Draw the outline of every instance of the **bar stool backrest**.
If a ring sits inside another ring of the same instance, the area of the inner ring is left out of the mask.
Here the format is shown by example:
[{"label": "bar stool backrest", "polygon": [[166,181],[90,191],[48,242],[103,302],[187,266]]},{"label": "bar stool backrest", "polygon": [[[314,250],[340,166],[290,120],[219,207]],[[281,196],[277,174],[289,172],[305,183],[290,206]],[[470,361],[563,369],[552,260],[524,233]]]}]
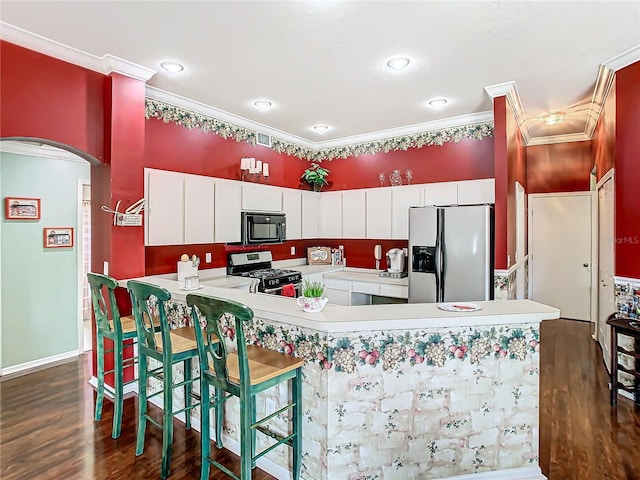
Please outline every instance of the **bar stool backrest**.
[{"label": "bar stool backrest", "polygon": [[[105,275],[94,273],[87,273],[87,277],[90,287],[93,309],[96,321],[96,327],[99,331],[106,332],[114,332],[118,338],[122,338],[122,326],[120,320],[120,314],[117,305],[114,292],[118,282],[113,278]],[[107,293],[107,300],[105,300],[104,293]],[[109,323],[109,316],[113,321]]]},{"label": "bar stool backrest", "polygon": [[[227,363],[228,354],[221,325],[221,320],[227,321],[231,318],[235,318],[235,337],[237,346],[238,364],[240,383],[248,387],[250,383],[247,349],[243,327],[244,322],[250,321],[253,317],[253,312],[249,307],[234,301],[196,294],[189,294],[186,298],[188,305],[192,307],[192,319],[200,318],[198,312],[205,318],[206,322],[204,329],[196,328],[196,340],[198,347],[200,366],[201,371],[206,374],[214,385],[227,391],[238,386],[229,382]],[[212,372],[210,367],[211,363],[214,367]]]},{"label": "bar stool backrest", "polygon": [[[156,337],[156,332],[160,329],[162,341],[162,352],[171,352],[171,341],[170,328],[167,318],[165,306],[165,302],[171,299],[171,293],[164,288],[134,280],[127,281],[127,287],[130,293],[132,304],[132,310],[134,315],[139,346],[148,348],[150,350],[160,351]],[[157,309],[157,315],[152,315],[151,309],[151,305],[155,305]],[[155,318],[160,324],[154,323]]]}]

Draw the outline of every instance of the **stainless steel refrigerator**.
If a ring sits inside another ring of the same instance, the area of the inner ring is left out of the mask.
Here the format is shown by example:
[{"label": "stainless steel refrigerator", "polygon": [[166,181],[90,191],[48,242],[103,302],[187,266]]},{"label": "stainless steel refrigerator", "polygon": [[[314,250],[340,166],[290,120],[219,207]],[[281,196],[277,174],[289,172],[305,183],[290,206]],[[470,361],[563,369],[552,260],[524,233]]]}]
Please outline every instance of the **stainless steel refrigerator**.
[{"label": "stainless steel refrigerator", "polygon": [[494,224],[493,207],[486,205],[435,207],[409,207],[409,259],[408,263],[409,277],[409,303],[432,302],[477,301],[493,299],[494,244],[493,239]]}]

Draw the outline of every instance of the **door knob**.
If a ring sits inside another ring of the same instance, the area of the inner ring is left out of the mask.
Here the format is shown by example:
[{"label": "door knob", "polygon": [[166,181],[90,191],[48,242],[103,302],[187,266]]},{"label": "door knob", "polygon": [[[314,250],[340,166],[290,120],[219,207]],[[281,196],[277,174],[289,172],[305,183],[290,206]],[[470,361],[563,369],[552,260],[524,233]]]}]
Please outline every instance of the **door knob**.
[{"label": "door knob", "polygon": [[584,263],[583,266],[583,267],[587,267],[590,265],[588,263]]}]

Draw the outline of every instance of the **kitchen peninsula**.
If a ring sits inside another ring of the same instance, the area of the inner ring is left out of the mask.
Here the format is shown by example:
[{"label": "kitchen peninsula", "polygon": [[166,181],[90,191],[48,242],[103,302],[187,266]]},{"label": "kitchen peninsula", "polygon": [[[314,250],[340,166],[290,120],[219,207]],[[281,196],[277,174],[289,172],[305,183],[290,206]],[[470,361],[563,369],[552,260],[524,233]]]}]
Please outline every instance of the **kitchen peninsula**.
[{"label": "kitchen peninsula", "polygon": [[[321,313],[305,314],[294,299],[262,294],[253,294],[234,288],[242,278],[222,278],[202,281],[198,293],[226,298],[247,304],[256,316],[246,331],[248,342],[305,358],[303,396],[304,405],[303,478],[316,480],[361,478],[398,479],[432,479],[495,471],[495,478],[544,478],[538,467],[539,321],[560,317],[557,309],[526,300],[480,302],[482,309],[476,312],[445,312],[430,304],[341,306],[328,304]],[[166,288],[173,294],[167,313],[172,324],[183,325],[190,314],[185,302],[186,293],[177,281],[159,277],[144,277],[140,279]],[[281,478],[288,478],[289,451],[275,448],[258,466]],[[238,404],[231,401],[227,405],[225,432],[227,447],[236,451]],[[257,400],[257,409],[265,409],[267,396],[278,405],[288,394],[286,389],[276,387]],[[227,330],[230,342],[234,334],[231,321]]]}]

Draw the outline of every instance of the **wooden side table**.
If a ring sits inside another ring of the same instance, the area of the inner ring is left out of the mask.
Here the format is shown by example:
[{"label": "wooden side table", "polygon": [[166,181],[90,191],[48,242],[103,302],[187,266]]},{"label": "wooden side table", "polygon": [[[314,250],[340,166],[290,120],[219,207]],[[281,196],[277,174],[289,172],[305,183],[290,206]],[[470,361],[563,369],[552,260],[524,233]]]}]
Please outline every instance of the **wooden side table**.
[{"label": "wooden side table", "polygon": [[[611,406],[617,406],[617,400],[618,390],[621,389],[630,393],[634,396],[634,402],[640,406],[640,319],[634,319],[623,317],[616,317],[614,313],[607,319],[606,323],[612,327],[611,344],[611,396],[610,398]],[[634,339],[634,351],[629,351],[618,345],[618,334],[624,334]],[[618,353],[623,353],[634,358],[634,368],[632,369],[619,364],[618,357]],[[622,371],[634,377],[633,386],[626,386],[618,381],[618,371]]]}]

